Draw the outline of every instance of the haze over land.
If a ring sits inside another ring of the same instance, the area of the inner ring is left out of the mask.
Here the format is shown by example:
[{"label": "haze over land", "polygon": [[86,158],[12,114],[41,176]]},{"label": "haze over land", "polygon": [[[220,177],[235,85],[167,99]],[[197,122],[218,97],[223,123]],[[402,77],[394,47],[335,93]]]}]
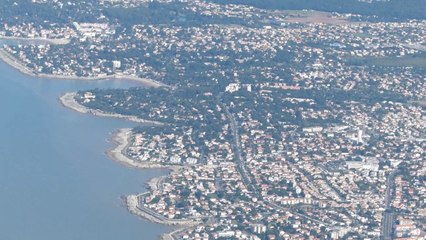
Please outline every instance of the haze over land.
[{"label": "haze over land", "polygon": [[389,20],[393,21],[397,20],[420,19],[425,19],[426,4],[421,0],[323,0],[319,1],[313,0],[210,0],[213,2],[224,4],[240,4],[274,10],[274,9],[289,10],[312,10],[353,14],[359,14],[365,17],[372,16],[381,20]]},{"label": "haze over land", "polygon": [[66,93],[61,99],[63,105],[79,112],[107,117],[117,117],[135,121],[135,125],[115,132],[113,139],[117,146],[107,153],[110,157],[126,166],[137,168],[165,168],[173,170],[167,175],[152,179],[148,185],[148,191],[137,189],[124,200],[129,212],[153,222],[180,226],[171,233],[163,235],[163,239],[390,239],[407,238],[422,239],[425,235],[426,128],[425,102],[426,98],[426,35],[425,4],[420,0],[362,1],[348,0],[344,1],[210,0],[179,1],[91,0],[74,2],[46,0],[4,2],[0,9],[0,35],[8,39],[35,39],[45,41],[37,44],[5,44],[0,52],[3,59],[23,72],[37,77],[88,80],[113,78],[139,81],[144,87],[84,88]]}]

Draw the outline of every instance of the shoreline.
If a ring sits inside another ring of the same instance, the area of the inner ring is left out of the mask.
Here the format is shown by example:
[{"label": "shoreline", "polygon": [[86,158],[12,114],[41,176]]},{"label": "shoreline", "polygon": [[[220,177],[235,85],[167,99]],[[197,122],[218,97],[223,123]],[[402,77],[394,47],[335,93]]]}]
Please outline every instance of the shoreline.
[{"label": "shoreline", "polygon": [[35,74],[26,66],[19,61],[3,48],[0,48],[0,59],[6,63],[7,64],[16,69],[22,73],[31,76],[36,77],[36,74]]},{"label": "shoreline", "polygon": [[180,220],[168,219],[152,210],[144,206],[139,203],[139,197],[149,194],[149,192],[139,194],[131,195],[126,196],[125,201],[126,206],[129,212],[134,215],[141,217],[149,221],[160,224],[171,226],[183,226],[183,228],[188,227],[197,226],[195,225],[201,224],[201,221],[187,220]]},{"label": "shoreline", "polygon": [[124,115],[104,112],[99,110],[93,110],[86,107],[80,104],[75,100],[76,92],[70,92],[63,95],[59,98],[59,100],[63,106],[70,109],[80,113],[87,114],[91,114],[95,116],[107,117],[124,119],[129,121],[146,124],[157,126],[162,126],[165,124],[160,122],[143,119],[134,116],[128,115]]},{"label": "shoreline", "polygon": [[0,35],[0,40],[7,40],[26,41],[37,41],[44,42],[56,45],[65,45],[71,42],[71,39],[67,38],[51,38],[35,37],[31,38],[27,37],[23,37],[9,36]]},{"label": "shoreline", "polygon": [[[135,216],[140,217],[154,223],[171,226],[177,226],[177,228],[170,232],[163,233],[160,237],[161,240],[171,240],[175,239],[174,234],[178,233],[185,229],[198,225],[202,223],[200,219],[185,219],[179,220],[169,219],[140,204],[139,198],[154,191],[159,191],[161,187],[160,184],[168,175],[164,175],[152,178],[145,184],[149,190],[143,193],[129,195],[125,196],[123,201],[128,212]],[[131,136],[131,128],[122,128],[117,130],[112,134],[111,141],[115,145],[110,149],[105,152],[105,153],[111,160],[127,167],[139,169],[150,169],[154,168],[159,169],[167,169],[173,172],[177,172],[184,167],[178,166],[166,165],[155,163],[145,163],[136,161],[132,159],[124,154],[125,149],[130,145],[129,140]],[[125,116],[121,115],[104,113],[92,110],[80,104],[74,99],[76,92],[70,92],[72,93],[67,93],[60,97],[60,101],[64,107],[69,108],[77,112],[85,114],[89,113],[94,115],[108,117],[124,118],[128,120],[137,121],[144,123],[148,121],[129,116]],[[163,123],[151,122],[158,125]]]},{"label": "shoreline", "polygon": [[38,74],[33,71],[15,57],[10,53],[4,49],[5,48],[0,47],[0,59],[4,61],[4,62],[22,73],[33,77],[42,78],[61,80],[79,80],[86,81],[107,80],[111,80],[115,79],[120,80],[129,80],[138,82],[146,86],[151,87],[161,87],[170,88],[170,86],[152,79],[136,77],[137,76],[126,75],[122,74],[104,75],[89,77],[84,77],[72,75],[66,76],[68,75],[44,74]]},{"label": "shoreline", "polygon": [[[161,240],[172,240],[176,239],[174,235],[188,228],[193,227],[202,223],[200,219],[187,219],[177,220],[169,219],[142,205],[138,199],[143,196],[156,191],[160,191],[161,187],[160,185],[167,176],[163,175],[150,179],[146,184],[149,190],[143,193],[129,195],[124,198],[125,205],[129,213],[155,223],[166,225],[178,226],[177,229],[170,232],[163,233],[160,237]],[[155,168],[169,169],[173,172],[177,172],[184,167],[178,166],[166,165],[147,163],[138,162],[125,155],[124,152],[130,143],[128,142],[131,135],[131,128],[122,128],[114,132],[111,138],[112,141],[115,146],[106,152],[106,153],[111,160],[128,167],[140,169]]]},{"label": "shoreline", "polygon": [[[162,233],[158,239],[165,240],[176,240],[174,235],[186,229],[193,227],[202,223],[201,219],[186,219],[178,220],[168,219],[152,210],[139,204],[139,197],[148,194],[153,191],[158,191],[159,185],[168,175],[163,175],[150,179],[146,184],[149,191],[138,194],[125,196],[123,201],[128,212],[134,215],[159,224],[177,226],[173,231]],[[170,86],[151,79],[137,77],[118,74],[107,76],[87,77],[69,76],[49,74],[37,74],[18,59],[8,52],[2,47],[0,47],[0,60],[22,73],[31,77],[61,80],[80,80],[87,81],[120,79],[137,81],[149,87],[161,87],[170,88]],[[173,172],[179,171],[183,167],[179,166],[165,165],[154,163],[146,163],[138,162],[126,156],[123,151],[129,144],[129,139],[131,132],[130,128],[119,129],[112,135],[111,139],[115,146],[107,151],[106,154],[110,159],[122,165],[133,168],[144,169],[155,168],[160,169],[167,169]],[[109,113],[90,109],[80,104],[74,99],[76,92],[70,92],[64,94],[58,99],[62,106],[83,114],[91,114],[96,116],[118,118],[130,121],[158,126],[163,126],[164,123],[142,119],[133,116]],[[26,38],[0,36],[0,40],[46,41],[52,44],[65,44],[52,39],[36,38],[32,39]]]},{"label": "shoreline", "polygon": [[[161,164],[153,163],[148,163],[138,162],[130,158],[124,154],[125,149],[129,146],[129,139],[131,135],[131,128],[122,128],[114,132],[111,138],[112,141],[115,146],[111,149],[106,152],[106,153],[110,159],[123,165],[132,168],[146,169],[153,168],[169,168],[169,167]],[[150,182],[156,178],[149,180],[148,185],[151,186]]]}]

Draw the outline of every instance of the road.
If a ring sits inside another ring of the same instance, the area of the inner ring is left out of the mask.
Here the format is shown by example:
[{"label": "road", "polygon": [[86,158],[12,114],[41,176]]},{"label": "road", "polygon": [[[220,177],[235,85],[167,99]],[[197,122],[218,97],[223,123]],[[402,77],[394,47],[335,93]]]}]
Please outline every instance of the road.
[{"label": "road", "polygon": [[394,183],[394,178],[396,174],[396,170],[395,170],[389,174],[386,183],[385,204],[385,211],[383,215],[382,234],[382,239],[387,240],[391,240],[393,235],[393,215],[391,206],[392,194],[392,190]]},{"label": "road", "polygon": [[386,240],[391,240],[392,238],[393,221],[393,217],[392,212],[386,212],[384,213],[383,224],[383,239]]},{"label": "road", "polygon": [[253,192],[256,196],[260,195],[257,190],[257,189],[252,182],[251,177],[249,174],[245,165],[245,162],[242,156],[241,149],[240,134],[239,136],[238,124],[235,118],[229,110],[227,106],[220,101],[220,98],[218,98],[218,102],[223,109],[224,109],[228,119],[229,119],[230,124],[233,136],[233,141],[232,145],[234,152],[235,157],[237,166],[237,170],[238,170],[241,176],[244,183],[249,190]]},{"label": "road", "polygon": [[[240,174],[244,183],[249,190],[252,191],[253,195],[257,197],[258,199],[262,199],[262,196],[253,182],[248,172],[246,167],[245,162],[242,156],[241,149],[240,137],[238,129],[238,123],[233,115],[229,110],[227,106],[220,101],[221,93],[217,98],[218,104],[224,109],[228,119],[230,123],[233,136],[233,148],[236,160],[237,170]],[[298,213],[294,211],[294,207],[292,208],[284,207],[272,202],[268,201],[263,201],[266,205],[275,209],[285,211],[290,211],[291,213],[310,220],[327,226],[328,224],[324,222],[310,217],[304,214]]]}]

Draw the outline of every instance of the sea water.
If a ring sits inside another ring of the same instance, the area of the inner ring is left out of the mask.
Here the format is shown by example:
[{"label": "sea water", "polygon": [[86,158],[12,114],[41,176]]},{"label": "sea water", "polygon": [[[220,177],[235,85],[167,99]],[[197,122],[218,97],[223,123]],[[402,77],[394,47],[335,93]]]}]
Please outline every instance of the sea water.
[{"label": "sea water", "polygon": [[114,145],[108,141],[112,132],[118,128],[135,126],[136,124],[122,120],[81,114],[65,108],[59,103],[58,98],[66,92],[96,88],[123,88],[137,85],[137,83],[119,80],[103,81],[81,81],[42,79],[25,75],[0,61],[0,236],[2,240],[121,240],[140,239],[144,240],[157,239],[160,234],[170,229],[160,225],[151,223],[128,213],[119,196],[145,191],[145,184],[150,178],[167,173],[163,170],[144,170],[130,169],[108,159],[105,152]]}]

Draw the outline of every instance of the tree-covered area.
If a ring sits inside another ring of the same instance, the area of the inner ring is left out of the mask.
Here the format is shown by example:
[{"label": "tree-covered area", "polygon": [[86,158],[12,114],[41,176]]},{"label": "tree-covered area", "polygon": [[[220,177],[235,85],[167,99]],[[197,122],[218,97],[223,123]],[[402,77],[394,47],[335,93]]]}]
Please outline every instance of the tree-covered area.
[{"label": "tree-covered area", "polygon": [[0,0],[0,21],[11,25],[15,24],[30,23],[46,27],[53,23],[56,24],[70,24],[74,21],[93,21],[97,20],[96,8],[90,7],[97,3],[95,2],[88,1],[82,2],[69,2],[64,8],[59,1],[55,4],[48,4],[36,3],[30,0]]},{"label": "tree-covered area", "polygon": [[[284,130],[281,123],[293,124],[301,127],[320,126],[326,126],[341,123],[342,116],[338,114],[332,115],[328,118],[309,118],[303,117],[301,113],[305,111],[321,112],[324,111],[332,111],[336,108],[340,108],[346,106],[348,102],[355,101],[370,106],[383,101],[406,102],[406,98],[400,94],[388,91],[379,90],[373,87],[368,88],[358,89],[351,91],[346,91],[338,89],[334,89],[326,91],[312,89],[290,90],[284,90],[264,89],[259,91],[263,93],[240,91],[237,99],[235,94],[226,94],[223,96],[224,102],[234,104],[239,107],[234,107],[236,112],[244,111],[250,113],[252,118],[258,121],[264,126],[273,125],[275,130],[271,132],[272,135]],[[290,99],[313,100],[311,101],[293,101]],[[264,117],[270,115],[269,119]],[[293,114],[292,108],[295,110]]]},{"label": "tree-covered area", "polygon": [[191,26],[195,26],[207,24],[240,24],[245,26],[246,22],[239,18],[226,17],[208,16],[189,10],[184,3],[180,2],[160,3],[153,1],[146,4],[131,8],[121,7],[117,7],[105,8],[103,11],[104,14],[110,21],[119,23],[120,25],[130,27],[139,24],[161,24]]},{"label": "tree-covered area", "polygon": [[80,93],[81,98],[77,99],[88,107],[101,110],[107,112],[113,112],[126,115],[133,115],[145,119],[172,124],[183,124],[191,122],[199,116],[204,115],[203,119],[208,122],[212,118],[217,117],[212,113],[211,115],[206,111],[215,107],[214,97],[204,95],[202,89],[189,88],[183,89],[171,90],[163,88],[132,88],[128,89],[97,89],[90,91],[97,96],[96,99],[84,103],[83,98],[84,91]]},{"label": "tree-covered area", "polygon": [[380,1],[374,1],[370,3],[358,1],[359,0],[320,0],[322,1],[314,0],[209,0],[213,2],[223,4],[241,4],[253,6],[260,8],[271,9],[296,10],[301,10],[305,9],[321,11],[345,13],[350,13],[370,16],[375,15],[384,20],[407,19],[426,19],[426,5],[424,0],[402,0]]},{"label": "tree-covered area", "polygon": [[400,57],[399,58],[393,57],[383,57],[379,58],[375,57],[351,58],[347,59],[346,63],[349,65],[360,66],[372,66],[395,67],[407,67],[426,68],[426,57],[422,54],[415,54],[415,55]]},{"label": "tree-covered area", "polygon": [[[176,90],[172,90],[161,88],[132,88],[128,89],[96,89],[91,91],[97,98],[88,102],[84,102],[84,92],[80,92],[76,100],[88,107],[92,109],[97,109],[101,111],[135,116],[144,119],[165,123],[169,127],[177,129],[187,126],[191,126],[196,132],[201,130],[207,139],[217,138],[224,124],[221,120],[221,111],[217,105],[216,98],[201,88],[181,88]],[[160,131],[168,131],[164,129]]]}]

